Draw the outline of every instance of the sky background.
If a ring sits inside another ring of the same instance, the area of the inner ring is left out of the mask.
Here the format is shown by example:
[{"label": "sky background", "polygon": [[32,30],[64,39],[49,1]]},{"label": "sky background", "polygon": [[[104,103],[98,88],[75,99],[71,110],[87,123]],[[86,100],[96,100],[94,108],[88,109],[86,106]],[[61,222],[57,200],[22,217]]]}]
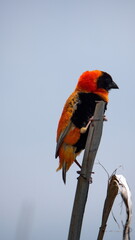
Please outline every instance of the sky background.
[{"label": "sky background", "polygon": [[[65,101],[74,89],[78,79],[83,71],[98,69],[108,72],[119,86],[119,90],[112,90],[109,96],[110,100],[106,114],[108,121],[104,123],[103,135],[94,167],[93,183],[90,188],[81,235],[81,240],[96,239],[101,220],[103,205],[106,194],[108,176],[98,162],[102,163],[110,175],[119,166],[118,174],[122,174],[126,177],[132,192],[133,206],[135,208],[135,188],[134,184],[135,174],[134,152],[135,144],[134,136],[135,132],[134,125],[135,121],[134,100],[135,76],[135,0],[119,0],[115,1],[105,0],[52,0],[29,0],[17,1],[0,0],[0,109],[0,187],[0,240],[38,240],[56,239],[63,240],[67,238],[71,214],[77,181],[77,166],[73,165],[67,175],[67,185],[62,184],[61,171],[55,171],[58,166],[58,159],[54,158],[56,143],[56,131],[59,118]],[[122,239],[122,225],[120,230],[110,215],[104,240]],[[124,205],[121,212],[121,200],[119,196],[112,211],[121,226],[121,220],[125,221],[124,214],[125,210]],[[133,210],[131,239],[135,239],[135,215]],[[81,162],[83,154],[77,159]]]}]

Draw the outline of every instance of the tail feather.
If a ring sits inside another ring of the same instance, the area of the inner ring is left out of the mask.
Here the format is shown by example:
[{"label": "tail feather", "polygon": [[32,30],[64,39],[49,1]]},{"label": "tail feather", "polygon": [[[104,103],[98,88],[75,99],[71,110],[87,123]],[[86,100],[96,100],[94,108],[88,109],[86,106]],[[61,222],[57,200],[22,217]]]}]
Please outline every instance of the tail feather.
[{"label": "tail feather", "polygon": [[67,167],[67,163],[65,161],[62,168],[62,178],[65,184],[66,184],[66,177]]}]

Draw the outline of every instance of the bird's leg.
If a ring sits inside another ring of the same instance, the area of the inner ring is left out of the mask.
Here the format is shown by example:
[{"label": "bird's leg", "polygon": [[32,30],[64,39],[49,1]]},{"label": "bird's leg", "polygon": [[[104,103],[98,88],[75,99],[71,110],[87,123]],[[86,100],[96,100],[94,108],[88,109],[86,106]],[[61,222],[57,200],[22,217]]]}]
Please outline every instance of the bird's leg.
[{"label": "bird's leg", "polygon": [[86,126],[87,127],[83,127],[80,129],[80,133],[82,133],[82,134],[86,132],[89,126],[93,120],[94,117],[92,116],[89,120]]},{"label": "bird's leg", "polygon": [[78,165],[81,170],[82,167],[76,159],[74,161],[77,165],[77,167]]},{"label": "bird's leg", "polygon": [[[81,170],[79,170],[80,171],[77,171],[78,174],[85,179],[88,180],[88,181],[91,185],[92,181],[92,177],[88,178],[90,179],[85,178],[87,177],[83,175],[85,174],[81,174]],[[74,162],[78,165],[76,166],[80,166],[78,167],[81,169],[82,167],[75,158]],[[94,172],[91,172],[91,174],[94,174]],[[77,179],[78,179],[78,178],[77,177]]]},{"label": "bird's leg", "polygon": [[[94,116],[92,116],[89,120],[86,126],[87,127],[83,127],[80,129],[80,133],[84,134],[87,130],[92,121],[98,121],[98,119],[94,119]],[[105,115],[103,117],[103,121],[107,121],[107,119]]]}]

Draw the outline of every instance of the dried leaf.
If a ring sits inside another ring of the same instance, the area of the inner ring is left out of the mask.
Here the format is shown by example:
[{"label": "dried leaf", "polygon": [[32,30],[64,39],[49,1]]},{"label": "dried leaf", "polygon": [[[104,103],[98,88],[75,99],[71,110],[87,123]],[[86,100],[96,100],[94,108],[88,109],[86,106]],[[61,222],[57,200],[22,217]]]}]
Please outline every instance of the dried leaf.
[{"label": "dried leaf", "polygon": [[130,240],[130,227],[132,212],[132,207],[131,192],[126,181],[125,177],[121,175],[117,175],[113,174],[110,178],[108,184],[107,195],[105,200],[102,218],[102,221],[98,236],[97,240],[102,240],[104,235],[105,230],[107,225],[107,221],[111,210],[115,199],[118,193],[119,191],[125,204],[126,208],[127,217],[126,222],[124,226],[123,235],[123,240]]},{"label": "dried leaf", "polygon": [[107,225],[107,221],[111,210],[115,199],[118,193],[119,188],[117,179],[115,175],[112,175],[110,179],[109,180],[108,185],[107,194],[104,205],[103,213],[102,217],[102,221],[98,236],[97,240],[102,240],[104,235],[105,230]]},{"label": "dried leaf", "polygon": [[122,175],[116,175],[116,177],[119,183],[119,190],[122,198],[124,202],[125,203],[127,216],[126,221],[124,226],[123,235],[123,240],[130,240],[130,226],[132,214],[132,207],[131,192],[124,176]]}]

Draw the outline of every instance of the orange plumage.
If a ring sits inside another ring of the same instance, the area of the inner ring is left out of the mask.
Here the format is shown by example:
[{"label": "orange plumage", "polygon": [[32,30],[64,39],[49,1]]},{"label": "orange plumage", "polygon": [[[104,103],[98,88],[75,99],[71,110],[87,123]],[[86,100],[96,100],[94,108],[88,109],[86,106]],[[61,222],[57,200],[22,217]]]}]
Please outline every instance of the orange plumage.
[{"label": "orange plumage", "polygon": [[87,139],[88,130],[84,133],[80,130],[87,125],[90,119],[93,115],[95,109],[96,101],[103,100],[107,103],[108,101],[108,91],[112,88],[119,88],[114,82],[109,74],[98,70],[94,71],[87,71],[82,74],[79,79],[76,87],[73,93],[69,97],[66,102],[64,106],[62,114],[59,121],[57,132],[57,136],[56,157],[59,156],[59,166],[56,171],[63,169],[63,177],[64,183],[66,180],[66,173],[72,164],[76,159],[77,155],[85,148],[85,144]]},{"label": "orange plumage", "polygon": [[[56,158],[59,154],[60,162],[60,164],[58,168],[57,167],[57,171],[61,169],[63,166],[65,162],[66,164],[66,171],[68,170],[71,165],[74,161],[76,156],[75,151],[75,149],[73,145],[77,142],[80,137],[80,129],[75,127],[70,121],[71,118],[75,109],[74,109],[78,99],[78,96],[77,91],[74,91],[71,95],[66,102],[58,125],[57,134],[57,144],[61,138],[62,136],[63,140],[64,141],[62,141],[57,154],[56,153]],[[65,134],[66,129],[67,129],[67,133]],[[69,126],[69,130],[68,128]]]}]

